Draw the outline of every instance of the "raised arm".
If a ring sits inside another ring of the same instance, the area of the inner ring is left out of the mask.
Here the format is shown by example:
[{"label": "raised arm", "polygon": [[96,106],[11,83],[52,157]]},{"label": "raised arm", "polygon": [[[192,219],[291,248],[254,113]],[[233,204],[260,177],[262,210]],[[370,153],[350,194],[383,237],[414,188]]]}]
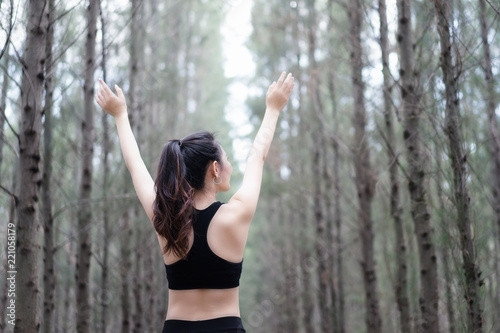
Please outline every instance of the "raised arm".
[{"label": "raised arm", "polygon": [[242,184],[240,188],[229,201],[227,205],[232,205],[239,214],[243,223],[250,223],[255,213],[260,192],[264,162],[273,139],[280,112],[287,103],[294,85],[294,79],[290,72],[287,76],[284,71],[277,81],[273,82],[268,89],[266,96],[266,108],[264,117],[249,154]]},{"label": "raised arm", "polygon": [[112,115],[115,119],[121,150],[128,170],[131,175],[136,193],[150,220],[153,218],[153,204],[155,196],[154,187],[154,182],[142,159],[139,149],[131,128],[129,121],[126,102],[122,90],[115,84],[116,94],[111,91],[104,81],[100,80],[100,87],[95,97],[96,101],[108,114]]}]

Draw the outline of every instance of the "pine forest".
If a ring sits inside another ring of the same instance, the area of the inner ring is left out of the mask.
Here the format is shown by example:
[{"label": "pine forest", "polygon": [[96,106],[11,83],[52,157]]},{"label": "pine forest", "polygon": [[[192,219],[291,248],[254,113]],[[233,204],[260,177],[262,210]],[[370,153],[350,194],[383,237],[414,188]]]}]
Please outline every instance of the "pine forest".
[{"label": "pine forest", "polygon": [[296,82],[290,100],[281,115],[265,166],[259,202],[247,242],[239,292],[242,322],[249,333],[500,333],[500,84],[500,1],[493,0],[0,0],[0,333],[97,332],[158,332],[166,319],[168,288],[161,252],[155,232],[139,202],[121,154],[115,122],[94,100],[99,79],[122,88],[128,104],[130,122],[143,158],[153,178],[164,144],[199,130],[214,132],[233,165],[232,188],[216,198],[226,203],[241,184],[249,149],[264,115],[266,89],[283,72],[292,72]]}]

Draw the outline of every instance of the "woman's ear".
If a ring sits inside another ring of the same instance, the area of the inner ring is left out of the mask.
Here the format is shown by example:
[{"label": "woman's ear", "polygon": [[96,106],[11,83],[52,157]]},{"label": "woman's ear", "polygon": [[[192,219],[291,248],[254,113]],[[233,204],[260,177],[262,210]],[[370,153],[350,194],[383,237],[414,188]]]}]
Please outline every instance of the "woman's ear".
[{"label": "woman's ear", "polygon": [[218,175],[220,171],[220,166],[218,162],[217,161],[213,161],[211,169],[212,169],[212,172],[214,177]]}]

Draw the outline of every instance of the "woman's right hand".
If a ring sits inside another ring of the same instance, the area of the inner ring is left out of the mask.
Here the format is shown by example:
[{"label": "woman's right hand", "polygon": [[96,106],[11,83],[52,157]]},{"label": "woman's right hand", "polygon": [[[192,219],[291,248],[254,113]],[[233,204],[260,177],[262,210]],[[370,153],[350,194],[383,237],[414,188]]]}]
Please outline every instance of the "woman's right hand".
[{"label": "woman's right hand", "polygon": [[122,114],[126,114],[127,108],[125,98],[121,89],[115,84],[115,89],[118,94],[114,94],[102,79],[99,78],[100,86],[95,97],[96,102],[109,114],[116,117]]},{"label": "woman's right hand", "polygon": [[294,78],[290,72],[287,76],[285,71],[283,72],[277,81],[273,82],[270,86],[266,94],[266,107],[280,112],[284,108],[288,101],[292,90],[294,86]]}]

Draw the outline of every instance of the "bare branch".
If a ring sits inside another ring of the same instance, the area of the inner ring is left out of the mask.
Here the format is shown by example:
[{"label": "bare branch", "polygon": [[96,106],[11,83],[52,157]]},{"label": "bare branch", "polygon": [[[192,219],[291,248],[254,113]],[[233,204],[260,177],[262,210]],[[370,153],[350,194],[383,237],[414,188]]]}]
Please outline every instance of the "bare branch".
[{"label": "bare branch", "polygon": [[19,6],[19,1],[16,10],[16,15],[14,15],[14,0],[11,0],[10,3],[9,28],[8,26],[7,37],[5,43],[0,52],[0,59],[2,58],[5,53],[7,49],[8,44],[10,43],[10,39],[12,32],[15,23]]},{"label": "bare branch", "polygon": [[1,189],[5,192],[11,197],[15,199],[17,202],[17,196],[8,189],[2,185],[0,183],[0,189]]},{"label": "bare branch", "polygon": [[80,205],[89,205],[97,203],[102,203],[111,201],[115,201],[123,199],[133,199],[137,197],[136,195],[131,193],[126,193],[128,194],[119,195],[111,197],[89,199],[87,200],[80,200],[74,201],[65,206],[62,207],[54,213],[53,218],[55,219],[64,212]]},{"label": "bare branch", "polygon": [[384,142],[386,147],[392,156],[393,160],[391,161],[391,165],[395,163],[397,164],[399,168],[403,173],[407,180],[411,179],[410,178],[404,166],[403,167],[399,161],[399,153],[395,152],[393,148],[392,143],[389,141],[384,132],[381,128],[378,122],[376,122],[376,126],[378,134],[380,135]]},{"label": "bare branch", "polygon": [[61,19],[68,14],[73,11],[76,7],[80,6],[83,1],[84,0],[81,0],[72,7],[62,13],[57,17],[56,17],[48,24],[54,24],[52,23],[56,22]]},{"label": "bare branch", "polygon": [[7,124],[11,130],[14,135],[15,135],[17,139],[19,139],[19,135],[13,127],[8,119],[5,114],[5,112],[1,114],[0,115],[2,117],[4,117]]},{"label": "bare branch", "polygon": [[485,0],[490,6],[497,14],[498,15],[500,15],[500,13],[499,9],[498,9],[495,7],[493,5],[490,0]]}]

